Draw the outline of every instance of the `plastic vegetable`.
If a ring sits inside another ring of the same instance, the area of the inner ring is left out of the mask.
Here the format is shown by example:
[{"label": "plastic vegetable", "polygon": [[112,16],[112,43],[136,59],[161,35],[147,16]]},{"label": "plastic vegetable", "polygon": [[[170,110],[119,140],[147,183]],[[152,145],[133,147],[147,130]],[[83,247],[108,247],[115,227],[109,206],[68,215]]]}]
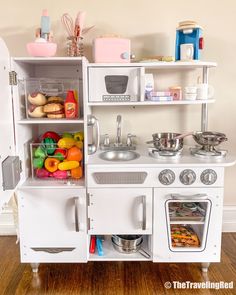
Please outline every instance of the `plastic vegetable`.
[{"label": "plastic vegetable", "polygon": [[44,164],[45,168],[50,172],[54,172],[58,169],[58,165],[60,162],[57,158],[49,157],[45,160]]},{"label": "plastic vegetable", "polygon": [[84,136],[83,132],[76,132],[74,135],[74,139],[77,141],[83,141],[84,140]]},{"label": "plastic vegetable", "polygon": [[61,138],[58,142],[58,144],[57,142],[59,148],[64,148],[69,149],[73,146],[75,145],[76,141],[72,138]]},{"label": "plastic vegetable", "polygon": [[44,164],[44,158],[34,158],[33,161],[33,167],[36,168],[42,168]]},{"label": "plastic vegetable", "polygon": [[36,177],[41,178],[46,178],[50,176],[50,174],[47,170],[43,168],[36,169],[36,170],[35,174],[36,172]]},{"label": "plastic vegetable", "polygon": [[67,156],[67,150],[65,149],[59,148],[58,147],[55,151],[53,156],[61,161],[63,161]]},{"label": "plastic vegetable", "polygon": [[81,151],[78,147],[75,146],[71,147],[69,150],[68,148],[68,152],[66,160],[71,161],[81,161],[83,156]]},{"label": "plastic vegetable", "polygon": [[61,137],[55,132],[51,131],[47,131],[47,132],[43,134],[42,139],[49,138],[53,139],[56,143],[57,142],[59,141]]},{"label": "plastic vegetable", "polygon": [[62,171],[59,170],[55,171],[55,172],[51,174],[51,176],[57,179],[66,179],[70,176],[69,175],[68,171]]},{"label": "plastic vegetable", "polygon": [[64,134],[63,132],[62,138],[73,138],[73,135],[71,133],[65,132]]},{"label": "plastic vegetable", "polygon": [[43,147],[39,146],[38,146],[34,153],[34,156],[37,158],[42,158],[42,159],[46,158],[46,153]]},{"label": "plastic vegetable", "polygon": [[75,146],[79,148],[80,149],[84,148],[83,147],[83,142],[81,141],[76,141]]},{"label": "plastic vegetable", "polygon": [[61,162],[58,166],[58,169],[61,170],[70,170],[76,168],[80,166],[80,163],[77,161],[63,161],[65,162]]},{"label": "plastic vegetable", "polygon": [[56,148],[56,143],[54,139],[50,138],[46,138],[43,140],[45,151],[46,149],[46,153],[49,155],[51,155],[55,152]]},{"label": "plastic vegetable", "polygon": [[71,171],[71,177],[75,179],[79,179],[82,178],[83,174],[83,170],[82,167],[76,167],[78,168],[71,169],[70,173]]}]

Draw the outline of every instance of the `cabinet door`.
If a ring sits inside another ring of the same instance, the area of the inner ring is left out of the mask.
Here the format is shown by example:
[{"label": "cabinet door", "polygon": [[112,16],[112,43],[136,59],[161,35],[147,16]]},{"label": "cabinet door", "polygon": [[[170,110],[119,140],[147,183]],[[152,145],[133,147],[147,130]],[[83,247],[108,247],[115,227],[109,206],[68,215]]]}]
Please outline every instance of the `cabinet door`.
[{"label": "cabinet door", "polygon": [[10,60],[9,52],[4,42],[0,37],[0,86],[1,92],[0,101],[2,106],[4,106],[0,108],[0,128],[1,132],[0,149],[0,206],[0,213],[3,205],[6,201],[7,203],[15,190],[4,190],[2,170],[2,164],[8,156],[13,156],[15,153],[14,139],[13,110],[11,91],[11,88],[9,84]]},{"label": "cabinet door", "polygon": [[27,189],[18,191],[19,213],[19,217],[21,248],[21,257],[23,262],[81,262],[87,260],[87,249],[86,202],[86,194],[85,189],[45,189]]},{"label": "cabinet door", "polygon": [[124,188],[111,189],[105,188],[107,189],[89,189],[89,199],[90,205],[88,209],[88,212],[90,220],[90,228],[89,232],[92,234],[152,234],[152,189],[142,188],[134,188],[130,189]]}]

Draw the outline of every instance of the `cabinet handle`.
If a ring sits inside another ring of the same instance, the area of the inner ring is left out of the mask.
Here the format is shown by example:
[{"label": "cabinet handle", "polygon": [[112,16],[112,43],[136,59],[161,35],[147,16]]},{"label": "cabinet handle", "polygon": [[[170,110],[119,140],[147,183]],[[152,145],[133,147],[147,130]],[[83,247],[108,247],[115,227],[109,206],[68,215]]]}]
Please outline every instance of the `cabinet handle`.
[{"label": "cabinet handle", "polygon": [[146,196],[142,196],[142,205],[143,209],[142,214],[143,214],[142,223],[142,230],[146,230]]},{"label": "cabinet handle", "polygon": [[171,194],[171,198],[177,200],[194,199],[192,200],[199,199],[207,199],[208,195],[207,197],[207,194],[201,194],[187,195],[175,194]]},{"label": "cabinet handle", "polygon": [[79,218],[78,211],[79,207],[78,209],[79,206],[78,201],[79,201],[79,197],[74,197],[75,210],[74,214],[75,212],[75,231],[78,232],[79,232]]}]

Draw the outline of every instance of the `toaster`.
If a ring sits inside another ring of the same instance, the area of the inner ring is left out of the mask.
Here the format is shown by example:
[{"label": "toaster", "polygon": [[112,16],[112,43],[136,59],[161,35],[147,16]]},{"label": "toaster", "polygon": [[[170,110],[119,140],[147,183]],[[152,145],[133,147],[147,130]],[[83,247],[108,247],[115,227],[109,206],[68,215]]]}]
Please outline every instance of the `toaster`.
[{"label": "toaster", "polygon": [[98,37],[100,38],[95,38],[93,45],[93,52],[94,62],[97,63],[126,63],[130,62],[130,39],[127,39],[115,37]]}]

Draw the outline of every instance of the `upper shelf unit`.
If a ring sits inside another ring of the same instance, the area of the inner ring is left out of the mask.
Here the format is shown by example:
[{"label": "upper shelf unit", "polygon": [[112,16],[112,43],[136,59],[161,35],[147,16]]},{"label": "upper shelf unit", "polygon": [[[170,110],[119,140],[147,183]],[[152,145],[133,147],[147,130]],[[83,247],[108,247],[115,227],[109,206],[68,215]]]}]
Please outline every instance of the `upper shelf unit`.
[{"label": "upper shelf unit", "polygon": [[209,68],[216,67],[218,63],[214,62],[199,61],[185,62],[181,61],[173,62],[163,62],[159,61],[161,62],[143,62],[123,63],[124,64],[118,63],[88,63],[89,67],[143,67],[147,69],[194,69],[206,67]]},{"label": "upper shelf unit", "polygon": [[87,61],[85,57],[55,57],[51,58],[39,57],[14,57],[13,60],[17,63],[27,64],[45,66],[72,66],[79,65],[83,62],[81,61]]}]

